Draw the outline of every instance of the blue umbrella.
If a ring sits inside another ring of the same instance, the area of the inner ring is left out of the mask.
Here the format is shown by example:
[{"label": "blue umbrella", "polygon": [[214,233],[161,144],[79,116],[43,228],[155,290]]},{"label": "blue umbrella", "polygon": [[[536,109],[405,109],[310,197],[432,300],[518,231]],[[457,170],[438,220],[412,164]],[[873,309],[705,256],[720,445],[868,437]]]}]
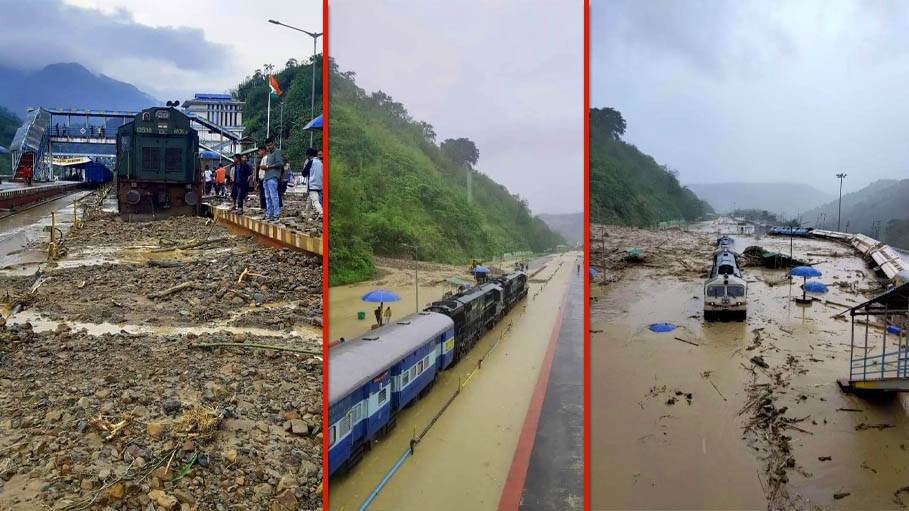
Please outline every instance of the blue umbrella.
[{"label": "blue umbrella", "polygon": [[820,282],[812,281],[813,282],[803,284],[803,287],[806,292],[818,294],[823,294],[828,292],[828,289],[826,285]]},{"label": "blue umbrella", "polygon": [[0,154],[6,154],[9,152],[8,149],[2,146],[0,146]]},{"label": "blue umbrella", "polygon": [[598,271],[593,268],[589,268],[589,275],[590,277],[594,277],[597,273],[597,272]]},{"label": "blue umbrella", "polygon": [[483,266],[477,266],[470,271],[473,273],[489,273],[490,271],[487,267]]},{"label": "blue umbrella", "polygon": [[386,302],[395,302],[400,300],[400,297],[396,293],[382,289],[376,289],[362,296],[362,301],[369,302],[377,302],[381,303]]},{"label": "blue umbrella", "polygon": [[897,326],[891,325],[887,327],[887,332],[893,334],[898,334],[900,333],[900,329]]},{"label": "blue umbrella", "polygon": [[818,270],[812,267],[808,266],[800,266],[794,268],[790,271],[790,275],[795,276],[800,276],[805,278],[814,277],[819,277],[823,274]]},{"label": "blue umbrella", "polygon": [[321,114],[315,118],[308,123],[303,129],[317,129],[321,130],[323,127],[323,115]]},{"label": "blue umbrella", "polygon": [[649,329],[654,332],[661,333],[671,332],[677,328],[674,325],[666,323],[658,323],[650,326]]},{"label": "blue umbrella", "polygon": [[203,159],[219,159],[221,156],[217,153],[213,151],[209,151],[205,150],[207,151],[202,151],[200,154],[200,158]]}]

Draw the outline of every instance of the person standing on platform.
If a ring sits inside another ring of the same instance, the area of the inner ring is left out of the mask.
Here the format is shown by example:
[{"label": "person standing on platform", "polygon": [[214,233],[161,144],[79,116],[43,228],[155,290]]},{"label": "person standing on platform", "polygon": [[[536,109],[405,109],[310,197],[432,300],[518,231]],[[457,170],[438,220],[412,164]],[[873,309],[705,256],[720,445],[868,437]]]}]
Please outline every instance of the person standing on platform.
[{"label": "person standing on platform", "polygon": [[216,194],[219,196],[223,196],[225,193],[226,169],[222,166],[215,171],[215,180]]},{"label": "person standing on platform", "polygon": [[206,165],[203,173],[204,177],[205,195],[210,195],[212,191],[213,176],[209,166]]},{"label": "person standing on platform", "polygon": [[250,176],[251,178],[252,169],[245,159],[245,156],[241,157],[238,153],[233,156],[234,162],[234,175],[233,188],[236,212],[242,216],[246,198],[248,194]]},{"label": "person standing on platform", "polygon": [[264,179],[265,183],[266,209],[266,220],[274,222],[278,221],[280,217],[280,210],[279,183],[283,174],[284,163],[283,156],[280,149],[276,148],[273,138],[266,138],[265,147],[267,154],[262,154],[262,147],[259,148],[259,152],[263,159],[259,167],[265,171]]}]

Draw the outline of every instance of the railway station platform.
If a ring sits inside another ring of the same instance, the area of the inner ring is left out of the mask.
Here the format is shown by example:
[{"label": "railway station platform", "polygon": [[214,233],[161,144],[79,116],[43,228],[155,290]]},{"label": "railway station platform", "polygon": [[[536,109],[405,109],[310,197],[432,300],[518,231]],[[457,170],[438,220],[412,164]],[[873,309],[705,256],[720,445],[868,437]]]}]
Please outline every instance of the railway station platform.
[{"label": "railway station platform", "polygon": [[553,337],[530,404],[510,471],[500,501],[499,510],[541,511],[554,509],[577,510],[583,509],[583,453],[584,431],[583,390],[584,360],[584,304],[583,289],[586,272],[574,272],[563,305],[560,325],[553,332]]},{"label": "railway station platform", "polygon": [[80,182],[59,182],[35,183],[31,187],[19,182],[5,182],[0,185],[0,211],[11,211],[24,208],[36,203],[42,202],[70,193],[74,192],[84,185]]}]

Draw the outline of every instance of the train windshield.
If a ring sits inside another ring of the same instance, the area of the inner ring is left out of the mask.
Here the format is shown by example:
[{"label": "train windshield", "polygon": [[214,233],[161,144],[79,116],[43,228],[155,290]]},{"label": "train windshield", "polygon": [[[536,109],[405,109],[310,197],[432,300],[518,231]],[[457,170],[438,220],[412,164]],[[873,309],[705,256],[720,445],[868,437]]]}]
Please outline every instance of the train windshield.
[{"label": "train windshield", "polygon": [[719,297],[724,296],[724,286],[707,286],[707,296],[714,297]]},{"label": "train windshield", "polygon": [[745,288],[742,286],[728,286],[727,289],[728,295],[732,297],[743,297],[745,293]]}]

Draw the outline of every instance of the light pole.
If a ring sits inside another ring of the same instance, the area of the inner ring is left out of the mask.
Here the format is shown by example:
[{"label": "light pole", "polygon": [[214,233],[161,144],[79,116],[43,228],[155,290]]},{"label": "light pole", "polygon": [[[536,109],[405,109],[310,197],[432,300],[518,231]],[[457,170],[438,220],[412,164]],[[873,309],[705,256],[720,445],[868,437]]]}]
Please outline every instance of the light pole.
[{"label": "light pole", "polygon": [[418,259],[417,250],[418,250],[416,245],[403,244],[404,247],[413,248],[414,252],[415,290],[415,312],[418,313],[420,312],[419,305],[419,296],[418,273]]},{"label": "light pole", "polygon": [[[314,118],[315,79],[316,43],[318,38],[324,34],[318,32],[314,33],[295,27],[287,25],[276,20],[270,19],[267,22],[277,25],[283,26],[306,34],[313,38],[312,75],[311,100],[311,112],[310,119]],[[310,148],[313,144],[313,134],[311,131],[310,136]]]},{"label": "light pole", "polygon": [[835,175],[840,181],[839,199],[838,208],[838,224],[837,231],[840,232],[841,220],[841,211],[842,189],[843,180],[848,175],[845,173],[839,173]]}]

